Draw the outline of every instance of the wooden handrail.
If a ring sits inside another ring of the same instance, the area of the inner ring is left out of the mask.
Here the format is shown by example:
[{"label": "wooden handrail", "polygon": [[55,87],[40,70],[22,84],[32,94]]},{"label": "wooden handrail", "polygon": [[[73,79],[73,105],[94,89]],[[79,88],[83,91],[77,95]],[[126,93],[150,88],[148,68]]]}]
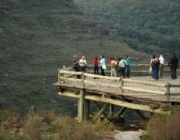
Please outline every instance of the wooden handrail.
[{"label": "wooden handrail", "polygon": [[[58,70],[58,81],[65,80],[70,81],[79,82],[83,84],[83,89],[84,89],[86,84],[97,86],[105,87],[110,88],[116,88],[121,90],[120,94],[124,93],[124,91],[140,92],[142,93],[155,94],[167,96],[167,102],[169,102],[170,98],[170,96],[176,96],[180,95],[180,93],[170,93],[170,88],[173,87],[180,87],[180,84],[170,84],[168,83],[166,84],[154,82],[150,82],[137,80],[131,79],[124,79],[120,77],[114,77],[104,76],[92,74],[81,72],[70,71],[62,69],[60,70]],[[132,83],[137,84],[150,86],[163,87],[165,91],[156,90],[152,90],[137,88],[130,87],[124,86],[124,83]],[[117,84],[111,83],[113,84],[99,82],[97,81],[88,80],[86,77],[90,77],[91,78],[95,77],[101,79],[109,80],[113,80],[121,83],[119,85]],[[82,75],[80,76],[84,79],[76,79],[72,77],[68,78],[69,77],[64,76],[64,74],[68,74],[76,76],[77,75]],[[61,84],[60,81],[59,84]]]},{"label": "wooden handrail", "polygon": [[[84,84],[90,84],[96,86],[108,87],[113,88],[121,88],[123,90],[135,91],[140,92],[154,94],[166,95],[166,93],[161,91],[149,90],[142,89],[138,88],[126,87],[123,86],[125,85],[119,85],[121,84],[118,85],[106,83],[90,81],[86,79],[87,80],[80,79],[61,77],[63,76],[59,77],[60,80],[65,80],[69,81],[82,82]],[[102,76],[98,75],[90,74],[81,72],[69,71],[64,70],[60,70],[60,75],[67,74],[77,75],[77,74],[82,76],[89,77],[96,77],[108,80],[115,80],[120,81],[122,80],[123,82],[139,84],[143,85],[154,86],[161,87],[165,87],[168,85],[164,84],[151,82],[136,80],[129,79],[125,79],[117,77]]]},{"label": "wooden handrail", "polygon": [[143,81],[141,80],[142,81],[138,80],[128,79],[123,79],[124,82],[132,83],[146,85],[155,86],[160,87],[164,87],[167,85],[165,84],[152,82]]},{"label": "wooden handrail", "polygon": [[[171,111],[171,106],[174,103],[179,102],[180,93],[174,93],[179,91],[174,88],[179,88],[180,84],[175,84],[160,82],[163,80],[158,81],[154,81],[149,79],[141,80],[137,80],[133,78],[111,77],[106,75],[106,76],[91,74],[93,69],[87,69],[87,72],[77,72],[72,69],[72,67],[67,69],[63,68],[64,69],[58,69],[58,82],[53,85],[58,86],[58,94],[62,96],[68,97],[72,97],[77,99],[78,115],[78,120],[81,122],[88,119],[90,107],[90,101],[97,102],[103,102],[102,106],[93,118],[92,120],[96,121],[97,119],[107,108],[109,105],[109,115],[114,114],[114,105],[123,107],[117,112],[119,116],[124,112],[126,108],[130,108],[140,112],[139,110],[162,114],[169,114]],[[141,67],[150,65],[148,64],[145,65],[141,64],[137,64],[138,69],[143,68],[145,71],[146,67]],[[110,67],[107,67],[107,71],[110,72]]]},{"label": "wooden handrail", "polygon": [[90,84],[96,86],[100,86],[110,88],[120,88],[120,85],[108,84],[110,83],[106,84],[108,83],[100,83],[86,80],[84,80],[85,85],[86,84]]}]

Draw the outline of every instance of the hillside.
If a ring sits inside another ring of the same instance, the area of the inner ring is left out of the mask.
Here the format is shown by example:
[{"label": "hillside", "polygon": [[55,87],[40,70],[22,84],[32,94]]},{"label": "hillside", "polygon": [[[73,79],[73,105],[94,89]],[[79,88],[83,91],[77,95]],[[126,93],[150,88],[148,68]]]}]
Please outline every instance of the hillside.
[{"label": "hillside", "polygon": [[121,56],[125,56],[131,54],[132,57],[137,57],[145,62],[149,60],[151,54],[146,54],[132,49],[125,43],[123,43],[120,36],[110,36],[102,33],[110,29],[102,22],[99,22],[93,19],[88,15],[82,13],[72,0],[30,0],[32,1],[24,0],[1,0],[0,5],[0,50],[1,48],[0,57],[0,63],[1,67],[0,72],[1,77],[0,84],[0,92],[1,96],[0,101],[0,109],[7,109],[24,113],[27,113],[30,107],[32,106],[36,109],[53,109],[58,112],[64,112],[63,108],[67,103],[70,108],[77,108],[73,105],[74,101],[70,99],[60,98],[57,94],[57,90],[53,85],[57,80],[57,69],[62,67],[62,65],[71,66],[72,58],[73,54],[85,55],[88,63],[91,63],[92,59],[102,53],[109,59],[112,56],[118,57]]},{"label": "hillside", "polygon": [[117,29],[119,34],[128,45],[132,48],[139,50],[143,50],[148,53],[161,53],[168,57],[175,52],[180,56],[179,43],[180,45],[180,11],[179,13],[180,5],[180,1],[176,0],[170,1],[172,0],[154,0],[156,1],[148,0],[147,1],[141,0],[97,0],[99,1],[93,0],[74,0],[81,9],[85,12],[89,14],[94,18],[107,24],[109,28]]}]

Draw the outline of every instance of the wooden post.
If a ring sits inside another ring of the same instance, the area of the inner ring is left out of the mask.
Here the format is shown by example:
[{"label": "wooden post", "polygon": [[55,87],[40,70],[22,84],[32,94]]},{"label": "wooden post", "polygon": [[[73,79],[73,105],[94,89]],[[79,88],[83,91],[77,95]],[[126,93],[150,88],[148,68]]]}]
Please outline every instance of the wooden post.
[{"label": "wooden post", "polygon": [[78,114],[77,117],[79,122],[80,120],[80,100],[79,98],[77,102],[78,102],[77,108],[78,106]]},{"label": "wooden post", "polygon": [[85,86],[85,81],[84,83],[85,77],[84,73],[83,71],[81,75],[82,79],[82,82],[83,86],[82,84],[84,90]]},{"label": "wooden post", "polygon": [[171,87],[170,83],[167,83],[166,88],[167,100],[167,105],[170,106],[170,85]]},{"label": "wooden post", "polygon": [[85,77],[83,72],[81,76],[82,77],[82,81],[83,85],[82,89],[80,91],[80,100],[79,109],[80,111],[79,110],[80,116],[79,115],[80,118],[80,122],[84,121],[84,94],[85,82],[84,84]]},{"label": "wooden post", "polygon": [[89,119],[89,110],[90,104],[90,100],[84,100],[84,121],[90,120]]},{"label": "wooden post", "polygon": [[60,69],[58,69],[58,83],[60,84],[61,83],[60,79],[61,75],[60,73]]},{"label": "wooden post", "polygon": [[109,111],[109,116],[113,116],[114,114],[114,105],[112,104],[110,104]]},{"label": "wooden post", "polygon": [[84,118],[83,119],[84,111],[84,106],[83,108],[84,100],[84,90],[80,90],[80,100],[79,109],[80,117],[79,115],[80,119],[80,122],[82,122]]},{"label": "wooden post", "polygon": [[[110,117],[114,116],[114,105],[112,104],[110,104],[109,111],[109,115]],[[112,99],[115,99],[117,97],[111,97],[113,96],[109,97]]]},{"label": "wooden post", "polygon": [[120,78],[120,93],[123,94],[125,92],[123,90],[124,82],[122,78]]}]

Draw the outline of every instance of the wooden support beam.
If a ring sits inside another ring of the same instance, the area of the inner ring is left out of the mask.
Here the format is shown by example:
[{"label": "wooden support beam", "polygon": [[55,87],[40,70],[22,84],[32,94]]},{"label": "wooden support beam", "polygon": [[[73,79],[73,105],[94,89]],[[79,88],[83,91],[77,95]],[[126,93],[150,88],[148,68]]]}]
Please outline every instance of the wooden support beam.
[{"label": "wooden support beam", "polygon": [[116,115],[116,116],[120,117],[124,112],[127,108],[126,107],[122,107]]},{"label": "wooden support beam", "polygon": [[80,99],[78,99],[77,102],[77,108],[78,106],[77,110],[78,114],[77,115],[78,121],[80,121]]},{"label": "wooden support beam", "polygon": [[[112,104],[110,104],[109,111],[109,115],[110,117],[114,116],[114,105]],[[116,97],[111,96],[110,98],[112,99],[116,99]]]},{"label": "wooden support beam", "polygon": [[167,98],[167,105],[170,106],[171,105],[170,102],[170,94],[169,96],[170,90],[170,85],[171,84],[167,83],[166,91],[167,95],[166,94]]},{"label": "wooden support beam", "polygon": [[66,92],[58,92],[58,95],[63,96],[65,96],[75,98],[80,98],[80,94],[78,95],[74,94],[74,92],[68,92],[70,91]]},{"label": "wooden support beam", "polygon": [[144,120],[147,119],[142,113],[141,111],[137,110],[135,110],[138,115]]},{"label": "wooden support beam", "polygon": [[109,116],[114,116],[114,105],[112,104],[110,104],[109,109]]},{"label": "wooden support beam", "polygon": [[142,105],[131,103],[126,102],[118,100],[115,100],[107,98],[103,98],[95,96],[90,95],[86,95],[85,98],[86,99],[97,101],[101,102],[110,103],[116,105],[125,107],[138,110],[142,110],[146,111],[153,112],[161,114],[170,114],[170,111],[163,111],[160,109],[150,109],[150,107],[146,105]]},{"label": "wooden support beam", "polygon": [[123,91],[124,81],[123,80],[120,80],[120,94],[123,94],[125,92]]},{"label": "wooden support beam", "polygon": [[80,120],[81,123],[84,119],[84,90],[80,90],[80,99],[79,110],[80,116],[79,114]]},{"label": "wooden support beam", "polygon": [[[98,110],[98,111],[102,109],[101,108],[98,104],[97,102],[93,101],[92,102],[96,107]],[[109,119],[105,112],[103,112],[103,114],[105,117],[106,118],[109,120]]]},{"label": "wooden support beam", "polygon": [[84,100],[84,121],[88,121],[89,119],[89,113],[90,105],[90,101],[88,100]]},{"label": "wooden support beam", "polygon": [[97,121],[97,120],[100,116],[107,108],[109,105],[107,102],[105,105],[104,103],[104,105],[101,109],[95,116],[93,119],[93,122]]},{"label": "wooden support beam", "polygon": [[[127,108],[126,107],[122,107],[116,115],[117,116],[119,116],[120,117],[124,112]],[[124,99],[126,102],[132,103],[132,100]]]}]

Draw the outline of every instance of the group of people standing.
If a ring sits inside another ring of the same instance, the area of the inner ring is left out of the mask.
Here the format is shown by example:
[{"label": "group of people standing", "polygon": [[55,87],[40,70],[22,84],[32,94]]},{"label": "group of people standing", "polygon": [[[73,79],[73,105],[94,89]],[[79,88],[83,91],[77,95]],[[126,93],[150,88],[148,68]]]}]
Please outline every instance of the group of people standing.
[{"label": "group of people standing", "polygon": [[[101,75],[105,76],[104,68],[105,70],[106,68],[105,59],[103,55],[100,55],[100,59],[99,61],[98,57],[95,57],[92,63],[94,67],[94,74],[99,74],[99,66],[101,70]],[[82,72],[86,72],[86,68],[87,62],[84,55],[83,57],[82,55],[81,59],[78,60],[78,56],[76,55],[74,55],[73,58],[73,69],[78,72],[80,71]],[[80,78],[78,75],[77,78]]]},{"label": "group of people standing", "polygon": [[131,65],[130,56],[126,56],[126,59],[125,59],[122,57],[121,56],[117,62],[114,57],[111,57],[110,60],[111,74],[111,76],[117,77],[117,73],[119,72],[121,77],[126,78],[124,77],[130,78],[130,67]]},{"label": "group of people standing", "polygon": [[104,55],[100,55],[100,61],[97,56],[96,56],[92,62],[92,63],[94,67],[94,74],[97,74],[98,76],[99,72],[99,67],[101,71],[101,75],[105,76],[105,72],[104,71],[106,68],[106,61],[104,57]]},{"label": "group of people standing", "polygon": [[[115,77],[117,77],[118,72],[119,72],[121,77],[126,78],[130,78],[130,69],[131,65],[130,56],[126,56],[125,60],[123,57],[120,57],[117,62],[114,57],[111,57],[109,61],[111,70],[110,71],[110,76]],[[164,65],[164,59],[163,55],[160,55],[159,58],[154,55],[153,55],[150,61],[150,68],[152,72],[152,77],[156,80],[163,77]],[[97,56],[93,58],[92,64],[94,68],[94,74],[98,75],[99,73],[99,68],[101,72],[101,75],[105,76],[106,62],[104,55],[100,55],[100,56],[99,60]],[[73,67],[75,71],[79,71],[86,72],[86,67],[87,63],[84,55],[83,57],[82,55],[81,59],[78,60],[78,59],[77,55],[74,55],[73,60]],[[178,67],[179,59],[177,58],[175,52],[172,57],[169,59],[168,66],[170,67],[171,73],[171,78],[173,79],[177,79],[177,76],[176,71]],[[77,78],[80,78],[78,75]]]},{"label": "group of people standing", "polygon": [[[125,60],[123,57],[120,57],[118,61],[116,61],[114,57],[111,57],[110,60],[110,65],[111,71],[110,75],[116,77],[117,77],[117,73],[119,72],[121,77],[122,77],[126,78],[124,77],[130,78],[130,67],[131,65],[130,58],[128,55]],[[101,72],[101,75],[105,76],[106,63],[106,59],[105,59],[104,55],[100,55],[100,59],[99,60],[97,56],[93,59],[92,64],[94,68],[94,74],[98,75],[99,73],[99,68]],[[75,71],[79,71],[86,72],[86,67],[87,63],[84,55],[83,57],[82,55],[81,59],[78,60],[78,59],[77,55],[74,55],[73,60],[73,67]],[[77,76],[77,78],[81,78],[79,77]]]},{"label": "group of people standing", "polygon": [[[154,80],[158,80],[158,79],[163,77],[164,65],[164,59],[163,55],[160,55],[158,59],[155,55],[153,55],[150,61],[150,68],[152,72],[152,78],[156,79]],[[171,73],[171,79],[177,79],[177,76],[176,71],[178,67],[179,59],[176,57],[175,52],[172,57],[169,59],[168,66],[170,67]]]}]

